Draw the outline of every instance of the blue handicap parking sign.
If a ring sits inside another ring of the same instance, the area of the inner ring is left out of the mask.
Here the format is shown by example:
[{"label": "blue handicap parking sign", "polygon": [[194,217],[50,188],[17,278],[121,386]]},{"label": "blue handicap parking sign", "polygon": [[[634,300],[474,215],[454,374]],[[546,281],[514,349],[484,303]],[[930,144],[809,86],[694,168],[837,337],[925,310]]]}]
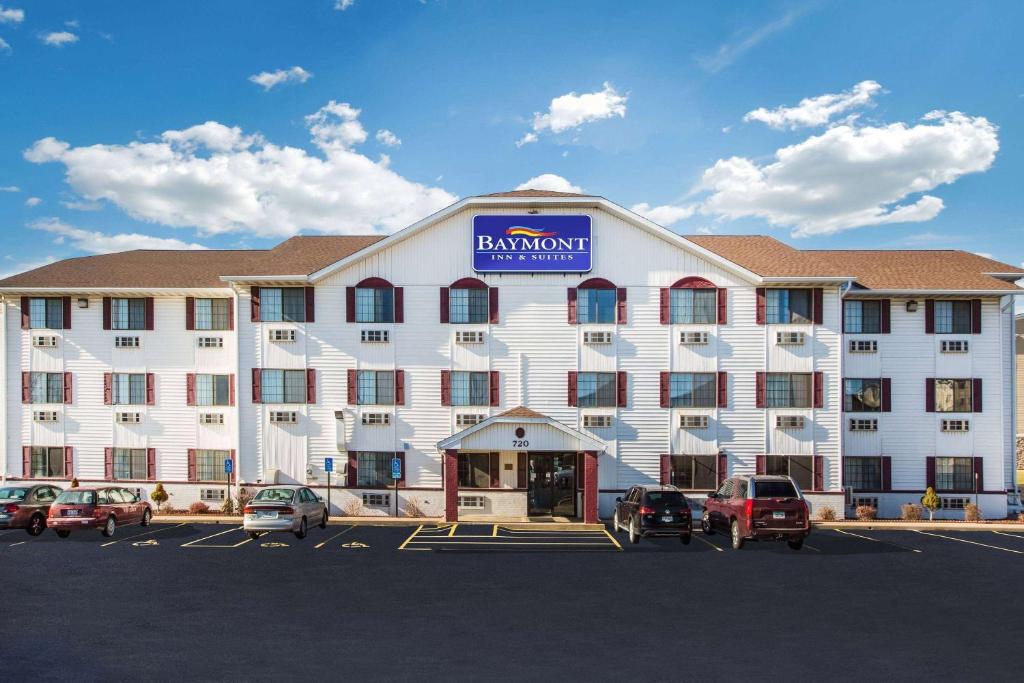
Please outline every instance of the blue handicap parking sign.
[{"label": "blue handicap parking sign", "polygon": [[230,458],[224,460],[224,472],[230,474],[233,470],[233,462]]},{"label": "blue handicap parking sign", "polygon": [[324,469],[327,473],[333,472],[333,457],[327,457],[324,461]]},{"label": "blue handicap parking sign", "polygon": [[391,475],[392,479],[402,479],[402,462],[400,458],[394,457],[391,461]]}]

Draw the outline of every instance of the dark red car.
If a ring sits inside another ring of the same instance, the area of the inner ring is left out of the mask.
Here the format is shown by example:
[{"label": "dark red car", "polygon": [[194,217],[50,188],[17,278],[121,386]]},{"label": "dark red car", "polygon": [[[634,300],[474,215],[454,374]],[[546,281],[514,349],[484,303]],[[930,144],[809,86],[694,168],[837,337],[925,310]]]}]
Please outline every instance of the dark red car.
[{"label": "dark red car", "polygon": [[63,538],[67,537],[73,529],[101,529],[103,535],[107,537],[113,536],[117,527],[133,524],[148,526],[152,516],[152,511],[148,502],[142,501],[130,490],[119,487],[98,487],[69,489],[61,493],[50,507],[47,525]]},{"label": "dark red car", "polygon": [[7,486],[0,488],[0,529],[11,529],[24,528],[31,536],[37,536],[45,531],[49,507],[63,490],[56,486],[43,484],[39,485]]},{"label": "dark red car", "polygon": [[792,549],[799,550],[810,531],[809,508],[796,484],[790,477],[782,476],[758,475],[754,476],[738,476],[727,479],[718,490],[707,498],[701,524],[703,531],[708,535],[718,532],[729,533],[733,549],[741,549],[745,541],[776,540],[785,540]]}]

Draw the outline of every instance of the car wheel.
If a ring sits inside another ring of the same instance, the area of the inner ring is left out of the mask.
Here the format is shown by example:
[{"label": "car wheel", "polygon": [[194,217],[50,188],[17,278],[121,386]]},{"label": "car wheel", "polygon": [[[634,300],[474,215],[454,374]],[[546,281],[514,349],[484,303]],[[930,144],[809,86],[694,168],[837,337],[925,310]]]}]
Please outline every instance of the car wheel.
[{"label": "car wheel", "polygon": [[115,533],[116,527],[116,522],[114,516],[109,516],[101,532],[104,537],[113,537]]},{"label": "car wheel", "polygon": [[142,527],[146,527],[150,526],[152,513],[149,509],[145,509],[142,519],[140,523]]},{"label": "car wheel", "polygon": [[66,538],[70,535],[70,531],[68,530],[56,530],[56,534],[61,538]]},{"label": "car wheel", "polygon": [[788,546],[795,551],[799,551],[803,547],[804,539],[800,538],[796,539],[791,539],[787,541]]},{"label": "car wheel", "polygon": [[613,531],[616,533],[620,533],[621,531],[619,515],[618,510],[615,510],[613,517]]},{"label": "car wheel", "polygon": [[733,520],[731,524],[731,545],[734,550],[738,550],[742,548],[744,543],[744,540],[740,533],[738,522],[739,521]]},{"label": "car wheel", "polygon": [[639,533],[637,529],[635,520],[631,520],[629,528],[629,539],[630,543],[634,544],[638,544],[640,539]]},{"label": "car wheel", "polygon": [[294,532],[297,538],[302,539],[306,537],[307,533],[307,521],[306,517],[302,517],[300,521],[299,529]]},{"label": "car wheel", "polygon": [[259,538],[261,534],[259,533],[261,532],[253,531],[249,531],[248,534],[250,538],[250,539],[255,540]]},{"label": "car wheel", "polygon": [[27,533],[31,536],[38,536],[45,530],[46,526],[45,518],[39,514],[35,514],[30,520],[29,524],[26,529]]},{"label": "car wheel", "polygon": [[705,512],[702,517],[701,524],[701,528],[704,534],[709,535],[713,535],[714,531],[711,525],[710,520],[709,514]]},{"label": "car wheel", "polygon": [[328,513],[326,507],[323,509],[321,521],[318,528],[326,529],[328,522]]},{"label": "car wheel", "polygon": [[689,545],[692,537],[691,534],[685,534],[680,536],[680,540],[683,545]]}]

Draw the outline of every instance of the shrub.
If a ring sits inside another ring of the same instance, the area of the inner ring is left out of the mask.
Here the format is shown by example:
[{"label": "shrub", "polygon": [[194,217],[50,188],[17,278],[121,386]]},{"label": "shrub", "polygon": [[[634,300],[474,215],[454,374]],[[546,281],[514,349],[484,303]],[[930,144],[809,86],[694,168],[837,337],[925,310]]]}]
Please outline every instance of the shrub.
[{"label": "shrub", "polygon": [[406,517],[417,518],[426,516],[426,512],[422,509],[420,501],[416,498],[409,498],[406,500],[405,511]]},{"label": "shrub", "polygon": [[363,502],[358,498],[352,498],[342,506],[343,516],[348,517],[356,517],[361,516],[363,509]]},{"label": "shrub", "polygon": [[221,507],[221,513],[227,515],[235,515],[235,502],[233,498],[229,497],[224,500],[224,501]]},{"label": "shrub", "polygon": [[1017,521],[1024,523],[1024,512],[1020,512],[1022,513],[1018,513]]},{"label": "shrub", "polygon": [[79,486],[79,482],[76,477],[73,477],[69,485],[70,488],[78,488]]},{"label": "shrub", "polygon": [[169,496],[161,483],[158,482],[150,495],[151,500],[157,505],[157,512],[161,511],[163,504],[167,502],[169,498]]},{"label": "shrub", "polygon": [[246,505],[251,501],[254,495],[252,491],[242,486],[237,497],[237,507],[240,514]]},{"label": "shrub", "polygon": [[977,504],[973,503],[967,503],[964,507],[965,517],[965,521],[970,522],[977,522],[981,520],[980,510]]},{"label": "shrub", "polygon": [[939,509],[941,504],[941,500],[934,490],[934,488],[929,486],[921,500],[921,504],[927,509],[929,510],[929,521],[933,520],[935,510]]},{"label": "shrub", "polygon": [[832,507],[826,506],[818,510],[817,519],[820,521],[836,521],[836,511]]},{"label": "shrub", "polygon": [[859,520],[870,521],[876,519],[877,511],[873,506],[867,505],[861,505],[856,508],[856,516]]},{"label": "shrub", "polygon": [[199,514],[205,514],[209,513],[210,509],[208,505],[202,501],[198,501],[191,504],[188,510],[189,513],[194,515]]},{"label": "shrub", "polygon": [[924,508],[917,504],[903,504],[901,507],[901,519],[908,521],[920,521],[923,517]]}]

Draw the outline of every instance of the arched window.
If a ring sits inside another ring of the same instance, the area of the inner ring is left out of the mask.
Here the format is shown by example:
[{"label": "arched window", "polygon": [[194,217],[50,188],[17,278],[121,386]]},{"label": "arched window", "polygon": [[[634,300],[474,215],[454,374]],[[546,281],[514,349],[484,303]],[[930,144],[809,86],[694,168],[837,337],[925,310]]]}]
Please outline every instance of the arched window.
[{"label": "arched window", "polygon": [[568,290],[569,324],[604,324],[626,324],[626,288],[616,288],[614,284],[604,278],[591,278]]},{"label": "arched window", "polygon": [[680,279],[670,287],[661,289],[661,324],[725,324],[727,320],[727,290],[701,277],[692,276]]},{"label": "arched window", "polygon": [[403,305],[404,301],[403,288],[394,286],[387,280],[377,277],[371,277],[363,280],[354,287],[348,287],[346,291],[346,318],[348,322],[367,323],[402,323],[404,318]]},{"label": "arched window", "polygon": [[484,282],[476,278],[463,278],[454,282],[448,287],[440,288],[440,319],[441,323],[464,324],[498,323],[498,288],[489,286]]}]

